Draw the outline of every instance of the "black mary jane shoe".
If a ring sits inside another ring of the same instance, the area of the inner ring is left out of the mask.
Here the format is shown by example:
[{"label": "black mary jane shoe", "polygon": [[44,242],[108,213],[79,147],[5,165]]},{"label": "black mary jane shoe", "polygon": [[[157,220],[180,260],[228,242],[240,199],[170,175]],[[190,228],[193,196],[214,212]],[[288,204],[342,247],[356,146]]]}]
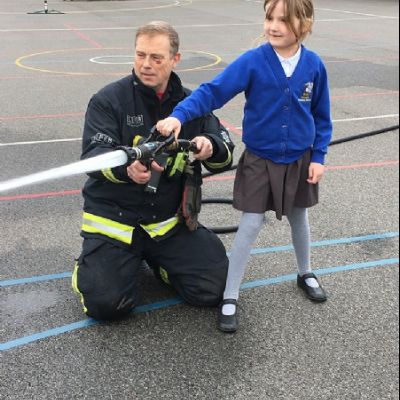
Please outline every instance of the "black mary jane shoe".
[{"label": "black mary jane shoe", "polygon": [[[235,333],[238,329],[238,320],[237,316],[238,304],[236,300],[232,299],[225,299],[221,304],[219,309],[218,320],[218,329],[223,332],[226,333]],[[233,315],[224,315],[222,312],[223,306],[228,304],[235,305],[236,307],[236,313]]]},{"label": "black mary jane shoe", "polygon": [[[328,298],[326,293],[318,279],[315,274],[311,273],[300,276],[298,275],[297,279],[297,283],[298,287],[302,289],[307,297],[312,301],[321,303],[327,301]],[[307,285],[306,280],[307,279],[309,279],[312,278],[316,279],[319,285],[319,287],[318,288],[314,288]]]}]

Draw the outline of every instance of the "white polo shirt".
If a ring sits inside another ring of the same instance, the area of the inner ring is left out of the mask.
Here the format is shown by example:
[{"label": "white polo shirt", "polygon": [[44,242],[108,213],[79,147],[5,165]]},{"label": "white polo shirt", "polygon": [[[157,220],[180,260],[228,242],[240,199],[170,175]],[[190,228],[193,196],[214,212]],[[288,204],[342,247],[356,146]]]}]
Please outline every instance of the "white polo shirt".
[{"label": "white polo shirt", "polygon": [[302,47],[300,45],[299,49],[295,55],[289,58],[285,58],[275,51],[280,61],[285,72],[287,78],[290,78],[293,74],[297,66],[301,56]]}]

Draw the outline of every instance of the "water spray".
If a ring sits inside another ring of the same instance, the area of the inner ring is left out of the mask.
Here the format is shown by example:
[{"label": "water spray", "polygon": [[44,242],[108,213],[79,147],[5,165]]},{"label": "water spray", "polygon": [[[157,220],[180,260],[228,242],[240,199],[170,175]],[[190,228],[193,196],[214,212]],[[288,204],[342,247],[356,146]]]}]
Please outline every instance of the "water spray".
[{"label": "water spray", "polygon": [[163,142],[149,142],[136,147],[128,147],[122,146],[116,147],[113,151],[91,158],[60,167],[3,182],[0,182],[0,193],[36,184],[82,174],[86,174],[98,171],[107,168],[114,168],[120,166],[129,165],[136,161],[140,161],[146,165],[150,165],[158,155],[164,152],[189,151],[196,152],[197,150],[195,143],[185,140],[174,141],[176,139],[172,136]]}]

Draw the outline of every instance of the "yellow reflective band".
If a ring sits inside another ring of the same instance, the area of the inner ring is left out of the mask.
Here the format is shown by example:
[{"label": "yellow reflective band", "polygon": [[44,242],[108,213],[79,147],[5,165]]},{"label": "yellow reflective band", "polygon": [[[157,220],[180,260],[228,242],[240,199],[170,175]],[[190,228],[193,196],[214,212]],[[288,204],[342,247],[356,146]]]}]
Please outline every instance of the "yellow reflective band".
[{"label": "yellow reflective band", "polygon": [[209,167],[213,169],[221,169],[227,166],[232,162],[233,158],[232,154],[225,142],[224,144],[227,149],[228,153],[228,158],[225,162],[219,163],[212,163],[205,161],[205,164]]},{"label": "yellow reflective band", "polygon": [[86,312],[88,311],[84,303],[84,299],[83,294],[79,291],[77,279],[78,272],[79,266],[78,262],[76,262],[74,268],[72,276],[72,287],[75,293],[79,295],[81,299],[81,302],[83,306],[84,313],[88,313]]},{"label": "yellow reflective band", "polygon": [[103,174],[107,179],[113,183],[120,184],[125,184],[126,182],[118,180],[114,175],[111,168],[106,168],[108,169],[103,169],[101,170]]},{"label": "yellow reflective band", "polygon": [[142,141],[143,137],[139,135],[137,135],[136,137],[135,135],[133,142],[133,146],[138,146],[141,139]]},{"label": "yellow reflective band", "polygon": [[175,162],[171,171],[169,175],[169,177],[173,177],[177,172],[178,171],[181,173],[183,173],[187,162],[188,156],[188,154],[184,152],[179,152],[176,157]]},{"label": "yellow reflective band", "polygon": [[151,238],[154,238],[158,236],[163,236],[169,232],[175,227],[179,224],[179,219],[178,217],[174,217],[164,222],[147,225],[141,225],[142,228],[148,233]]},{"label": "yellow reflective band", "polygon": [[101,234],[117,240],[127,244],[132,244],[132,239],[133,233],[135,228],[131,226],[126,225],[101,217],[88,213],[83,213],[83,220],[82,231],[89,233]]},{"label": "yellow reflective band", "polygon": [[159,269],[161,279],[168,285],[171,285],[169,278],[168,272],[163,268],[161,266]]}]

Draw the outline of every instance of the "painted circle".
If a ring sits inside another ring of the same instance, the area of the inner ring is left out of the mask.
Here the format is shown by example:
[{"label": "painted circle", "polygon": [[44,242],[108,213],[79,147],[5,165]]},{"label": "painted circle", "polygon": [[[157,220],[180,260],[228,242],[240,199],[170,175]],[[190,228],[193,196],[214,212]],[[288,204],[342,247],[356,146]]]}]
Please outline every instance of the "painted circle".
[{"label": "painted circle", "polygon": [[[125,72],[102,72],[98,73],[94,72],[84,72],[80,71],[74,72],[40,68],[28,65],[24,62],[42,56],[71,53],[73,52],[114,51],[126,50],[126,48],[78,48],[74,49],[51,50],[27,55],[19,57],[14,63],[19,67],[27,70],[50,74],[68,75],[77,76],[94,76],[117,75],[122,75],[127,73]],[[210,62],[206,64],[191,68],[181,69],[177,69],[176,72],[185,72],[208,69],[216,66],[221,63],[222,59],[220,56],[212,53],[201,51],[191,50],[187,50],[182,52],[184,54],[191,53],[204,56],[211,58]],[[132,64],[133,60],[133,56],[125,55],[118,55],[112,56],[102,55],[104,56],[93,57],[89,58],[90,62],[97,64],[110,65],[118,65],[127,64],[127,58],[130,57],[132,61],[130,63]],[[114,57],[118,57],[125,60],[123,63],[119,62],[106,62],[105,59],[111,59]]]}]

